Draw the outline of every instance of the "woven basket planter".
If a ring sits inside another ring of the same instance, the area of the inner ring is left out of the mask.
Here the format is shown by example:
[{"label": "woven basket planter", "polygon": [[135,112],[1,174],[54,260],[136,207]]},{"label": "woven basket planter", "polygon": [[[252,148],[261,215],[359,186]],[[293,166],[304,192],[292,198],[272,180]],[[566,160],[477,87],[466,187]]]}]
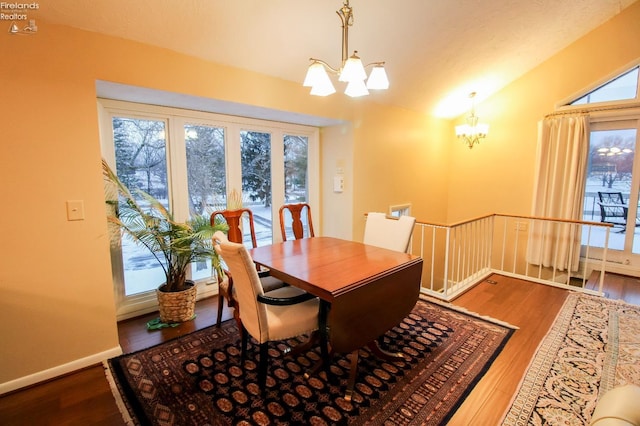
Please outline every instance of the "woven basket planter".
[{"label": "woven basket planter", "polygon": [[195,305],[197,292],[197,288],[193,282],[186,282],[190,287],[185,290],[178,292],[166,292],[162,291],[166,284],[161,285],[156,291],[157,298],[159,306],[160,318],[163,323],[171,323],[187,321],[193,319],[195,311]]}]

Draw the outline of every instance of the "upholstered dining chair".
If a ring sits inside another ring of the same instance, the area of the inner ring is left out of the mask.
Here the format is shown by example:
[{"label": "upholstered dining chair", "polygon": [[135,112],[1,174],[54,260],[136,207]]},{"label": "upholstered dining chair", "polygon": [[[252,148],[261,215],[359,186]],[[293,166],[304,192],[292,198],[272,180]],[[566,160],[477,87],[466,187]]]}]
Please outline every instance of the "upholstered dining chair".
[{"label": "upholstered dining chair", "polygon": [[373,212],[367,213],[363,243],[400,252],[408,252],[412,234],[416,219],[410,216],[404,215],[398,218],[388,217],[383,213]]},{"label": "upholstered dining chair", "polygon": [[[283,241],[287,241],[287,230],[290,229],[294,239],[299,239],[307,237],[315,237],[314,232],[310,205],[306,203],[296,203],[294,204],[286,204],[280,207],[279,212],[280,227]],[[305,225],[303,222],[303,216],[306,220],[306,232],[305,229]],[[287,226],[288,222],[291,225]]]},{"label": "upholstered dining chair", "polygon": [[[245,208],[229,210],[230,209],[214,211],[210,217],[210,224],[215,224],[216,220],[224,220],[229,227],[228,231],[228,237],[229,241],[237,243],[244,243],[244,231],[243,222],[245,218],[248,223],[248,235],[251,241],[251,247],[257,247],[257,242],[252,210]],[[218,277],[219,292],[217,318],[216,325],[220,327],[224,302],[226,300],[229,307],[237,309],[237,301],[233,294],[233,279],[231,274],[227,273],[225,277]],[[258,268],[259,278],[265,292],[270,291],[287,285],[276,278],[269,275],[269,271],[263,271]]]},{"label": "upholstered dining chair", "polygon": [[292,286],[288,286],[267,292],[263,290],[255,265],[246,247],[242,244],[230,242],[223,232],[217,231],[213,238],[215,249],[227,265],[233,277],[236,295],[241,309],[234,310],[234,316],[240,316],[242,343],[242,362],[245,358],[248,339],[250,334],[258,343],[260,356],[258,368],[258,383],[261,389],[265,388],[267,372],[268,343],[272,341],[278,341],[311,333],[310,340],[318,327],[319,300],[312,295]]},{"label": "upholstered dining chair", "polygon": [[[398,218],[388,217],[383,213],[375,212],[369,212],[366,219],[363,243],[400,252],[407,252],[408,250],[416,219],[414,217],[403,215]],[[384,336],[380,336],[378,339],[379,346],[384,346]]]}]

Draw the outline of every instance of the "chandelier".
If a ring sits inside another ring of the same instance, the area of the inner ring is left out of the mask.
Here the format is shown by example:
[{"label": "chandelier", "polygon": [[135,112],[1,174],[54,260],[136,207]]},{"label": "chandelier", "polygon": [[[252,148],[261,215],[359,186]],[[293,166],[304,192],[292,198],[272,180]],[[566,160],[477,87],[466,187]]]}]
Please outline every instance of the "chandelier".
[{"label": "chandelier", "polygon": [[327,71],[339,76],[338,80],[347,84],[344,94],[353,97],[368,95],[370,90],[388,89],[389,83],[384,67],[385,62],[376,62],[365,65],[366,67],[373,66],[368,79],[362,62],[356,51],[348,58],[348,27],[353,25],[354,18],[352,9],[349,5],[349,0],[345,0],[342,8],[336,11],[342,22],[342,61],[339,68],[333,68],[326,62],[320,59],[310,58],[311,63],[308,68],[303,86],[311,88],[311,95],[326,96],[336,92]]},{"label": "chandelier", "polygon": [[474,103],[474,99],[476,95],[476,92],[472,92],[469,96],[472,102],[471,107],[470,115],[466,117],[466,124],[456,126],[456,136],[464,141],[468,146],[470,150],[475,143],[479,144],[481,139],[487,136],[489,128],[489,124],[479,123],[478,118],[475,114]]},{"label": "chandelier", "polygon": [[602,147],[597,150],[597,154],[600,156],[610,156],[608,157],[619,155],[631,153],[633,152],[633,150],[629,148],[620,148],[613,146],[615,147]]}]

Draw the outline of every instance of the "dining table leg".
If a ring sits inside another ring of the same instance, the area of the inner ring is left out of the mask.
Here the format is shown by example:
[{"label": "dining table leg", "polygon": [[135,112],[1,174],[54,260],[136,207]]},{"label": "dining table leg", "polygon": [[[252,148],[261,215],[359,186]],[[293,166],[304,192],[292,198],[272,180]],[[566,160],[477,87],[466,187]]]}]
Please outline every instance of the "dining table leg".
[{"label": "dining table leg", "polygon": [[350,372],[346,391],[344,397],[345,401],[351,401],[353,392],[354,391],[357,374],[358,363],[359,359],[359,350],[357,349],[351,352]]},{"label": "dining table leg", "polygon": [[320,343],[321,355],[323,363],[328,367],[330,359],[329,350],[329,337],[328,318],[329,312],[331,308],[331,303],[321,299],[319,306],[319,321]]},{"label": "dining table leg", "polygon": [[318,329],[321,357],[319,361],[307,372],[304,375],[305,379],[309,379],[314,374],[324,367],[328,378],[330,378],[330,364],[332,353],[329,349],[329,339],[328,316],[332,304],[324,300],[320,299],[318,321]]},{"label": "dining table leg", "polygon": [[[359,349],[357,349],[351,352],[350,370],[347,387],[344,398],[347,402],[351,400],[354,389],[358,371]],[[393,353],[380,348],[378,341],[372,341],[366,345],[373,354],[384,361],[390,362],[403,361],[407,359],[401,352]]]},{"label": "dining table leg", "polygon": [[373,341],[369,343],[368,342],[367,346],[375,356],[385,361],[390,362],[402,361],[406,360],[405,356],[400,352],[393,353],[388,351],[381,348],[378,341]]}]

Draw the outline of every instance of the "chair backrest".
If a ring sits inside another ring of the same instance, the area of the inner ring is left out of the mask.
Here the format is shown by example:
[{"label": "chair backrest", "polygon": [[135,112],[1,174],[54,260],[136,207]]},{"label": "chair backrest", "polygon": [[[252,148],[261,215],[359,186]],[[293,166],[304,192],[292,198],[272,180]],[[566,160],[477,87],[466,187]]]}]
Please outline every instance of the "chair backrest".
[{"label": "chair backrest", "polygon": [[215,224],[215,220],[219,216],[223,217],[229,227],[228,234],[228,240],[237,243],[243,243],[244,241],[242,221],[244,216],[247,218],[249,226],[249,232],[253,248],[257,247],[256,235],[254,225],[253,214],[250,209],[240,208],[241,209],[227,210],[221,210],[215,211],[211,214],[210,219],[211,226]]},{"label": "chair backrest", "polygon": [[315,237],[314,233],[310,206],[306,203],[296,203],[294,204],[285,204],[280,208],[279,213],[280,227],[283,241],[287,241],[286,228],[287,216],[290,216],[291,220],[291,227],[294,239],[298,239],[305,238],[305,232],[303,220],[303,211],[306,211],[306,219],[307,229],[306,236],[311,237]]},{"label": "chair backrest", "polygon": [[387,217],[384,213],[371,212],[367,214],[363,243],[401,252],[407,252],[411,238],[416,218],[404,215],[396,218]]},{"label": "chair backrest", "polygon": [[224,261],[233,277],[235,292],[240,309],[240,317],[243,325],[254,338],[262,343],[268,339],[267,317],[265,305],[257,302],[257,297],[264,294],[255,265],[245,246],[240,243],[230,242],[223,232],[217,231],[213,238],[215,250]]},{"label": "chair backrest", "polygon": [[599,190],[598,195],[601,203],[610,204],[625,204],[622,192],[600,192]]}]

